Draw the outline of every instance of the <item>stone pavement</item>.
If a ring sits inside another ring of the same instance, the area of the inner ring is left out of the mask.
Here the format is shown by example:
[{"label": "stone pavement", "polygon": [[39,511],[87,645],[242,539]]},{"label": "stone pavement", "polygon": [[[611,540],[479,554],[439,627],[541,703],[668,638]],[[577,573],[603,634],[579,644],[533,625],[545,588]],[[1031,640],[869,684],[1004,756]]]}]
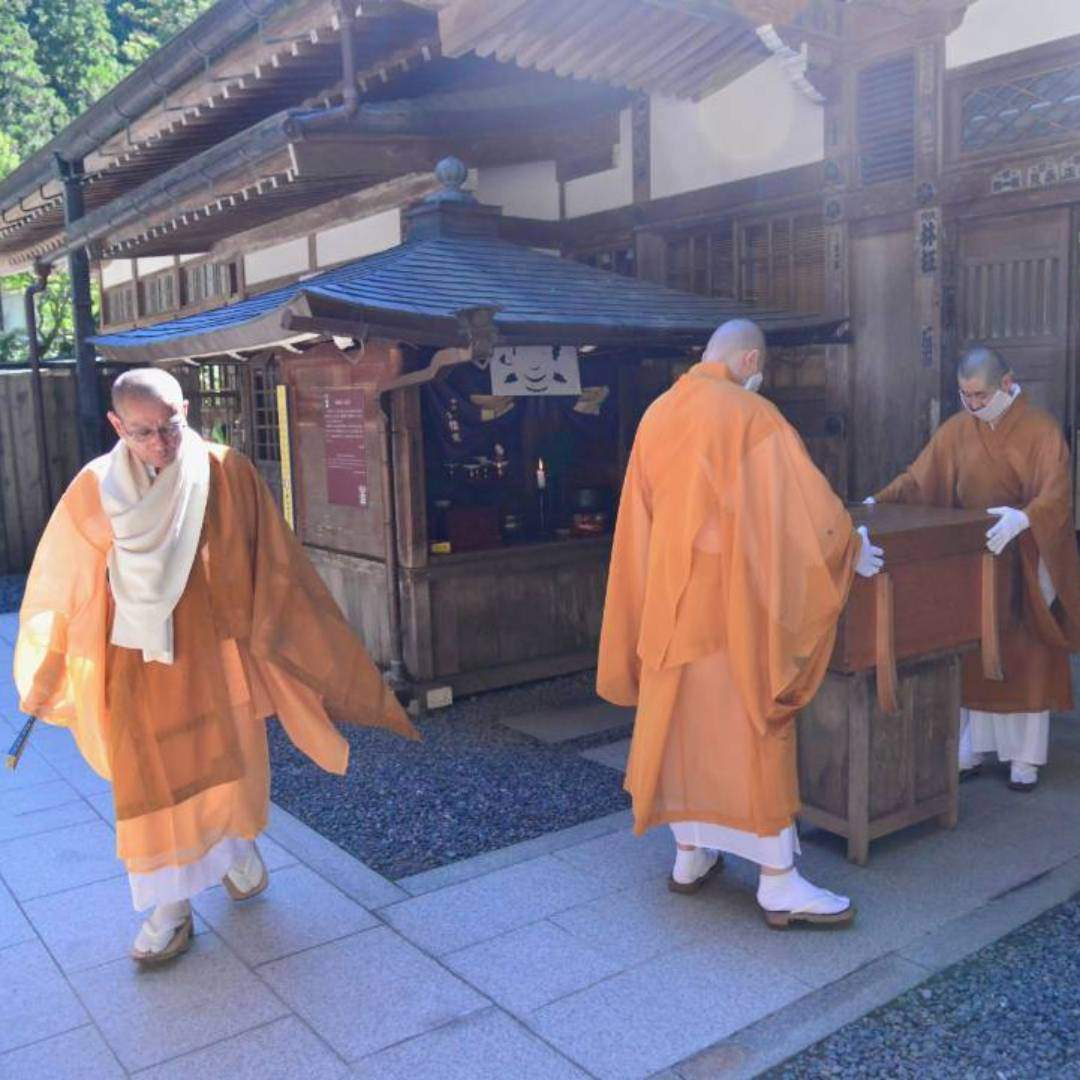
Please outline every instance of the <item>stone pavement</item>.
[{"label": "stone pavement", "polygon": [[[196,940],[190,953],[168,969],[139,973],[126,956],[138,922],[114,848],[109,788],[82,763],[65,731],[39,727],[19,771],[0,776],[0,1078],[97,1080],[115,1077],[316,1080],[331,1078],[467,1080],[751,1076],[1080,890],[1080,724],[1059,721],[1045,783],[1030,797],[1011,794],[997,776],[963,786],[962,824],[952,833],[922,826],[874,845],[865,870],[845,863],[839,842],[820,833],[805,840],[803,865],[809,876],[854,896],[860,914],[850,932],[772,933],[755,912],[752,868],[737,862],[694,898],[672,895],[665,889],[673,845],[662,831],[635,839],[623,813],[392,883],[276,808],[262,848],[273,875],[269,892],[246,905],[233,905],[218,887],[198,898]],[[0,733],[6,741],[19,725],[8,671],[13,615],[0,618]]]}]

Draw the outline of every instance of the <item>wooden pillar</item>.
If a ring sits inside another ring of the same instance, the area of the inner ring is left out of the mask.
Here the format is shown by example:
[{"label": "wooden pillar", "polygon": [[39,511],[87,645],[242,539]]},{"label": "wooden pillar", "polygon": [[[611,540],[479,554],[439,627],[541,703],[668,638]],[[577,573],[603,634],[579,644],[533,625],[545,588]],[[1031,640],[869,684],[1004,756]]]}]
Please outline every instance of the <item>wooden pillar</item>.
[{"label": "wooden pillar", "polygon": [[942,348],[943,218],[940,200],[940,183],[942,144],[942,92],[945,68],[943,36],[919,43],[916,48],[915,189],[917,207],[914,220],[915,258],[914,304],[916,318],[912,356],[916,357],[916,406],[914,412],[914,445],[922,447],[940,424],[942,410]]}]

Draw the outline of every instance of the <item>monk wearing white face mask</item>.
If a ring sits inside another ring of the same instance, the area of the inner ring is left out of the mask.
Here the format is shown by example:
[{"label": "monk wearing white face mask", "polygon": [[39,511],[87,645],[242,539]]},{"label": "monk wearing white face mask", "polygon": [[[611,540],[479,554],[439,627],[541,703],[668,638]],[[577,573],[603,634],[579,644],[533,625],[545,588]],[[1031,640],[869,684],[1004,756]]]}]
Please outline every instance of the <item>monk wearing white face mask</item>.
[{"label": "monk wearing white face mask", "polygon": [[993,752],[1010,765],[1010,789],[1023,792],[1033,791],[1047,756],[1050,711],[1071,711],[1072,694],[1069,653],[1080,645],[1080,566],[1072,517],[1070,455],[1057,421],[1027,400],[1004,359],[991,349],[980,347],[969,350],[959,362],[958,377],[962,411],[943,424],[914,464],[870,501],[985,509],[999,520],[987,532],[987,547],[995,555],[1018,543],[1023,572],[1022,617],[1002,642],[1005,681],[986,680],[977,654],[968,654],[964,664],[959,766],[963,779],[979,774],[985,753]]}]

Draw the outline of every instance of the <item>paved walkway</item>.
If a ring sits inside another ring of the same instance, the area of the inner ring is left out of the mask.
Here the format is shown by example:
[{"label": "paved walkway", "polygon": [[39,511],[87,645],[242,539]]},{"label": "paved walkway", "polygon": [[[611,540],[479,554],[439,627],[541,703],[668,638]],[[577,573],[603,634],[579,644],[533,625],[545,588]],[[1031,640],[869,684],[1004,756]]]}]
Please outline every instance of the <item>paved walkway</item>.
[{"label": "paved walkway", "polygon": [[[190,953],[169,969],[140,974],[126,957],[137,923],[114,848],[108,787],[86,768],[65,732],[39,728],[18,772],[0,774],[0,1077],[96,1080],[114,1077],[315,1080],[338,1077],[467,1080],[750,1076],[1080,890],[1080,724],[1056,725],[1052,767],[1036,794],[1017,797],[991,776],[963,787],[962,824],[953,833],[920,827],[875,845],[866,870],[845,863],[839,842],[820,834],[804,842],[807,874],[856,897],[857,926],[845,933],[775,933],[756,915],[750,866],[738,863],[695,898],[666,891],[672,844],[663,831],[635,839],[623,813],[395,883],[389,882],[276,808],[263,850],[272,871],[271,890],[248,905],[233,905],[218,887],[198,898],[196,941]],[[14,617],[0,616],[0,735],[17,727],[8,658]]]}]

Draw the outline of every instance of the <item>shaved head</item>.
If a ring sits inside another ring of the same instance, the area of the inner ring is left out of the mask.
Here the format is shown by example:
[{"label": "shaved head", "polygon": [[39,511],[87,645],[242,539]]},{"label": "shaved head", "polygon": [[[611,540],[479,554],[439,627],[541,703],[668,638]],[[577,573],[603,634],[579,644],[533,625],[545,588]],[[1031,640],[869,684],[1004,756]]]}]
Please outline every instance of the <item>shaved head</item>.
[{"label": "shaved head", "polygon": [[714,331],[704,351],[702,359],[709,362],[723,362],[730,363],[755,350],[763,355],[765,351],[765,335],[757,324],[747,319],[733,319],[724,323]]},{"label": "shaved head", "polygon": [[112,387],[111,396],[113,408],[120,413],[126,402],[143,401],[153,401],[180,408],[184,401],[183,389],[175,377],[162,369],[154,368],[140,368],[127,371],[118,377]]},{"label": "shaved head", "polygon": [[980,379],[985,387],[1000,386],[1006,376],[1011,375],[1011,368],[1005,359],[996,350],[983,346],[976,346],[964,353],[958,364],[958,379],[964,382]]}]

